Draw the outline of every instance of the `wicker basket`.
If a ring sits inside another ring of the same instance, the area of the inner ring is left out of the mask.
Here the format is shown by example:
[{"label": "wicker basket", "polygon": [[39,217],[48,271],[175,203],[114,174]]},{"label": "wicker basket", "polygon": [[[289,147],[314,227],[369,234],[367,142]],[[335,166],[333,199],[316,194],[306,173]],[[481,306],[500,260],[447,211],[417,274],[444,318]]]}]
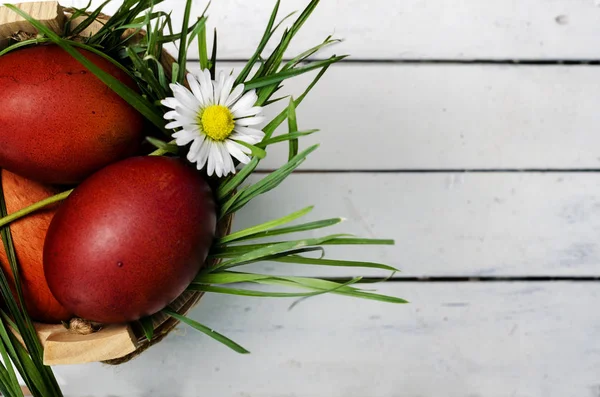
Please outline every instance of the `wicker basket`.
[{"label": "wicker basket", "polygon": [[[99,361],[107,364],[116,365],[127,362],[163,339],[180,323],[172,317],[159,313],[153,316],[154,334],[152,340],[147,340],[141,329],[134,324],[108,326],[87,336],[70,332],[62,325],[35,324],[44,348],[44,361],[46,365],[71,364]],[[68,20],[71,9],[61,7],[56,1],[41,2],[17,4],[17,6],[59,34]],[[7,44],[9,37],[29,37],[37,32],[30,24],[8,9],[0,6],[0,49]],[[185,314],[198,303],[202,296],[203,292],[185,292],[171,304],[171,308],[181,314]],[[222,237],[230,231],[233,217],[229,216],[221,221],[217,226],[217,236]],[[80,35],[90,35],[102,26],[101,21],[110,18],[101,14],[97,23],[91,24]],[[161,61],[166,71],[170,73],[174,58],[164,50]],[[70,23],[78,24],[83,18],[83,16]],[[205,263],[205,266],[211,266],[216,263]]]}]

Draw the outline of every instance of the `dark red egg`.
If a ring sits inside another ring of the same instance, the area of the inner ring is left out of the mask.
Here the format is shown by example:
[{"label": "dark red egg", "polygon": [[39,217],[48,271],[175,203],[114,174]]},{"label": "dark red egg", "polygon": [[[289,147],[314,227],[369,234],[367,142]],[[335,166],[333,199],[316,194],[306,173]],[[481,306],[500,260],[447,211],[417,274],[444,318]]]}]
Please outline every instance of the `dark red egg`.
[{"label": "dark red egg", "polygon": [[178,159],[148,156],[130,158],[106,167],[85,180],[60,207],[50,225],[44,245],[44,270],[50,289],[61,304],[82,318],[103,323],[115,323],[133,321],[161,310],[181,294],[197,274],[206,259],[215,235],[216,223],[216,207],[211,189],[201,175]]},{"label": "dark red egg", "polygon": [[[67,52],[55,45],[40,45],[17,50],[0,57],[0,167],[36,181],[53,184],[67,184],[76,183],[106,165],[138,153],[143,138],[144,118],[133,108]],[[84,50],[78,50],[87,58],[102,69],[133,89],[137,89],[135,82],[122,70],[100,56]]]}]

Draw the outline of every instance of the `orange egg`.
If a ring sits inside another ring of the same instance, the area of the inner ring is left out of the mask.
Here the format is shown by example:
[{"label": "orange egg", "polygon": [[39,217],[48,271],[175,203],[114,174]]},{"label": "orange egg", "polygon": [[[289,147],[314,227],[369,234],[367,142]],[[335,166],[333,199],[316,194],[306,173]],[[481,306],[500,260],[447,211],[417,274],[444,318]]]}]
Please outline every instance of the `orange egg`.
[{"label": "orange egg", "polygon": [[[42,322],[55,323],[71,318],[71,313],[58,302],[50,291],[44,275],[43,262],[43,249],[46,233],[56,210],[56,205],[24,217],[12,223],[10,229],[17,258],[20,268],[20,277],[26,306],[30,316],[34,319]],[[28,206],[36,202],[58,193],[55,189],[24,178],[3,169],[1,178],[7,210],[9,214]],[[14,286],[14,280],[3,244],[0,243],[0,264],[5,272],[10,276]]]}]

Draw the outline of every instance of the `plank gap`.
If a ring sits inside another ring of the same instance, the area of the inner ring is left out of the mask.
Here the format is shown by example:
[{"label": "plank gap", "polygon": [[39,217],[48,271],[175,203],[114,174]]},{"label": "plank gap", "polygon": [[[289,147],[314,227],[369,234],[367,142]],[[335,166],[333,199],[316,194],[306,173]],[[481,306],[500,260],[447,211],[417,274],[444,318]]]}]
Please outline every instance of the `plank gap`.
[{"label": "plank gap", "polygon": [[[364,173],[369,174],[433,174],[456,173],[600,173],[600,168],[508,168],[469,168],[465,169],[461,168],[449,168],[445,169],[300,169],[293,172],[299,174],[360,174]],[[267,174],[276,171],[275,169],[260,169],[253,172],[257,174]]]},{"label": "plank gap", "polygon": [[[413,283],[447,283],[480,282],[600,282],[600,276],[430,276],[432,277],[424,276],[415,277],[405,276],[400,276],[387,279],[369,277],[361,280],[360,284],[365,284],[378,282]],[[324,277],[325,280],[342,283],[349,282],[354,277]]]},{"label": "plank gap", "polygon": [[[438,59],[432,58],[380,59],[350,58],[346,58],[338,62],[344,64],[373,64],[377,65],[382,64],[438,64],[459,65],[463,64],[472,65],[506,65],[517,66],[521,65],[526,66],[534,65],[545,66],[581,66],[600,65],[600,59],[446,59],[442,58]],[[249,60],[238,58],[232,58],[230,59],[221,59],[220,62],[235,63],[245,63]],[[321,61],[329,58],[309,58],[308,61]],[[191,58],[187,62],[199,62],[199,60]],[[287,62],[292,59],[285,59],[281,62]]]}]

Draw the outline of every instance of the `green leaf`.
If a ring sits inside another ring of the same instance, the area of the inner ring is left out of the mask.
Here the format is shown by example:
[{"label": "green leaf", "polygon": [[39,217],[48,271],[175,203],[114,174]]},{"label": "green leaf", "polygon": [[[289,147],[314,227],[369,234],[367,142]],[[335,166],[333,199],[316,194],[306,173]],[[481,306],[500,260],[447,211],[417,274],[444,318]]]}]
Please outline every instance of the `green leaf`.
[{"label": "green leaf", "polygon": [[267,154],[265,150],[254,145],[249,144],[246,142],[237,140],[233,140],[237,143],[251,150],[251,153],[252,157],[257,157],[261,159],[265,158]]},{"label": "green leaf", "polygon": [[36,44],[46,43],[51,41],[50,39],[44,38],[34,38],[36,39],[31,39],[18,42],[9,46],[1,51],[0,52],[0,56],[2,56],[14,50],[31,45]]},{"label": "green leaf", "polygon": [[[297,142],[298,138],[310,135],[320,130],[314,129],[312,130],[302,131],[279,135],[273,138],[267,139],[263,141],[256,145],[258,147],[264,148],[268,146],[276,143],[295,140]],[[295,151],[297,152],[297,143]]]},{"label": "green leaf", "polygon": [[272,279],[260,280],[255,281],[258,283],[272,285],[285,285],[293,287],[301,286],[306,288],[323,291],[331,290],[331,293],[358,298],[373,300],[389,303],[400,304],[408,303],[407,301],[401,298],[378,294],[362,290],[331,281],[304,277],[278,276],[277,280]]},{"label": "green leaf", "polygon": [[311,258],[295,255],[288,255],[290,256],[281,257],[271,260],[276,262],[309,265],[344,267],[353,267],[370,268],[386,270],[394,272],[398,272],[398,269],[390,266],[378,263],[369,262],[338,260]]},{"label": "green leaf", "polygon": [[[290,103],[289,101],[287,120],[288,118],[288,130],[290,134],[297,132],[298,130],[296,111],[295,104],[293,98],[290,98]],[[289,139],[289,161],[298,154],[298,139]]]},{"label": "green leaf", "polygon": [[300,153],[280,168],[254,184],[240,191],[222,205],[220,217],[221,218],[230,213],[237,211],[254,198],[271,190],[278,186],[284,180],[303,162],[310,153],[317,149],[318,145],[314,145]]},{"label": "green leaf", "polygon": [[150,341],[152,340],[154,333],[154,329],[153,322],[151,317],[143,317],[138,321],[143,330],[147,340]]},{"label": "green leaf", "polygon": [[81,22],[78,25],[71,33],[71,35],[76,36],[84,30],[94,22],[96,21],[102,10],[111,0],[107,0],[99,5],[96,10],[91,13]]},{"label": "green leaf", "polygon": [[170,309],[163,309],[164,313],[190,326],[223,344],[230,348],[238,353],[244,354],[248,354],[250,352],[244,348],[230,339],[208,327],[197,322],[174,311]]},{"label": "green leaf", "polygon": [[342,56],[333,56],[327,59],[313,62],[301,67],[290,69],[276,73],[253,79],[245,84],[245,89],[247,90],[260,88],[273,85],[288,79],[301,75],[310,71],[328,66],[341,60],[347,57],[346,55]]},{"label": "green leaf", "polygon": [[206,26],[204,23],[198,34],[198,41],[199,61],[201,70],[208,69],[210,65],[209,64],[206,31]]},{"label": "green leaf", "polygon": [[220,203],[221,201],[227,197],[239,187],[252,173],[260,162],[260,158],[255,157],[250,160],[250,162],[243,167],[235,176],[220,185],[217,191],[217,198]]},{"label": "green leaf", "polygon": [[259,239],[268,237],[272,237],[278,235],[301,232],[313,230],[331,226],[339,223],[344,220],[341,218],[332,218],[329,219],[305,223],[293,226],[282,228],[272,229],[267,231],[254,233],[254,234],[239,238],[236,239],[236,242]]},{"label": "green leaf", "polygon": [[161,155],[167,153],[178,154],[179,148],[176,144],[168,143],[159,139],[153,137],[147,136],[146,140],[158,149],[162,150],[161,151]]},{"label": "green leaf", "polygon": [[[183,84],[185,80],[186,67],[187,55],[187,34],[181,34],[180,39],[178,60],[179,68],[177,80],[180,84]],[[189,26],[189,22],[191,10],[193,2],[192,0],[186,0],[186,4],[184,13],[183,18],[181,32],[187,32]]]},{"label": "green leaf", "polygon": [[302,240],[288,241],[279,243],[269,244],[246,253],[242,254],[235,258],[224,261],[214,266],[209,270],[213,271],[216,269],[225,269],[250,263],[262,260],[268,257],[288,251],[311,246],[318,246],[329,240],[337,238],[342,235],[337,234],[318,238],[306,239]]},{"label": "green leaf", "polygon": [[291,222],[311,212],[314,207],[310,206],[280,218],[257,225],[228,235],[217,240],[215,244],[223,244],[246,238],[259,233],[263,233],[278,226]]},{"label": "green leaf", "polygon": [[378,239],[356,238],[339,238],[335,239],[329,240],[324,245],[394,245],[395,241],[391,239]]},{"label": "green leaf", "polygon": [[342,41],[338,39],[331,39],[331,35],[324,40],[324,42],[300,54],[286,63],[282,69],[285,70],[293,68],[297,65],[324,48],[340,42]]},{"label": "green leaf", "polygon": [[264,279],[272,278],[274,276],[267,275],[247,273],[236,272],[228,271],[221,271],[213,273],[205,274],[200,274],[196,276],[192,283],[195,284],[225,284],[242,283],[251,282]]},{"label": "green leaf", "polygon": [[[269,139],[278,127],[284,122],[287,117],[287,109],[285,109],[262,129],[265,134],[265,138],[263,140]],[[322,77],[328,69],[329,66],[326,66],[320,70],[320,71],[301,95],[295,101],[295,107],[297,108],[307,95],[318,82]],[[262,106],[263,103],[257,103],[257,106]]]},{"label": "green leaf", "polygon": [[254,297],[286,298],[295,297],[307,297],[319,294],[321,292],[303,293],[270,292],[265,291],[241,289],[214,286],[198,284],[191,284],[188,288],[188,290],[195,291],[200,291],[243,296]]}]

